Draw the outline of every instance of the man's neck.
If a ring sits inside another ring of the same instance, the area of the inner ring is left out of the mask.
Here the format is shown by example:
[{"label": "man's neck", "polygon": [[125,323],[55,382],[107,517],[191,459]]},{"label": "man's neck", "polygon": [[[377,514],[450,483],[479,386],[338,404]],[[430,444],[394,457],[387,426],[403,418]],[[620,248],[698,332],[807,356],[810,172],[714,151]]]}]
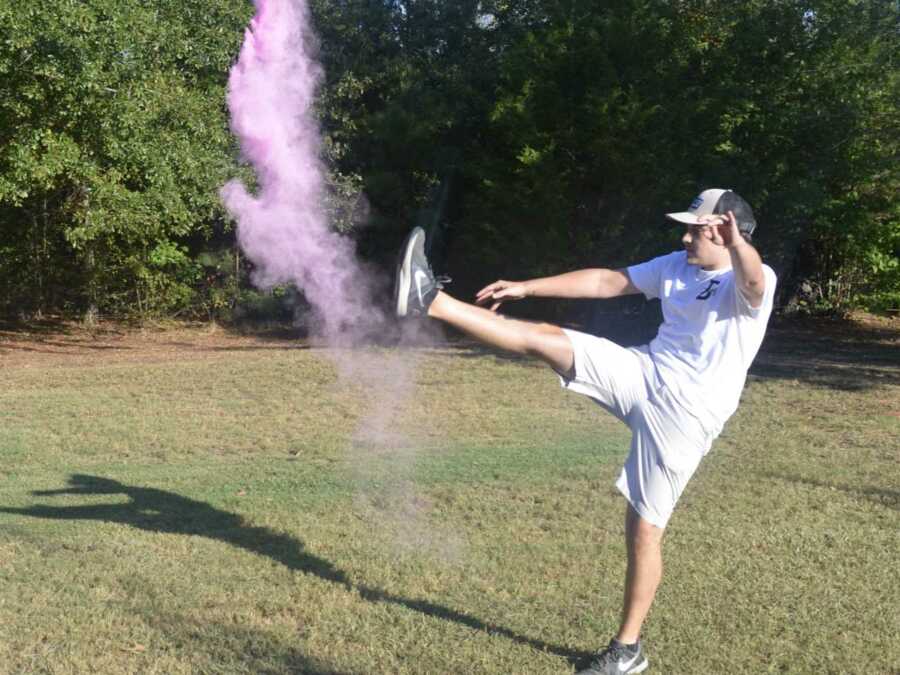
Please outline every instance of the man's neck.
[{"label": "man's neck", "polygon": [[704,271],[717,271],[729,269],[732,267],[731,256],[727,252],[725,256],[720,256],[715,260],[704,265],[702,264],[698,266]]}]

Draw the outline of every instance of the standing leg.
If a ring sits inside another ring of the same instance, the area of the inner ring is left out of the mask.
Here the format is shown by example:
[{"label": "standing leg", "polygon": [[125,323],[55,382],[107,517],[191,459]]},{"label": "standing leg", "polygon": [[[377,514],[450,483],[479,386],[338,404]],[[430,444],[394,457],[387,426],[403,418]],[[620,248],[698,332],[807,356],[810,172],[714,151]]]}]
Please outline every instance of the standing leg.
[{"label": "standing leg", "polygon": [[627,567],[622,618],[622,622],[616,639],[623,644],[633,644],[639,640],[641,627],[651,606],[662,576],[662,567],[661,544],[664,530],[650,523],[639,516],[630,504],[626,508],[625,532],[627,552]]},{"label": "standing leg", "polygon": [[648,613],[661,578],[662,571],[661,544],[663,530],[640,517],[629,503],[626,514],[625,529],[628,560],[621,625],[617,635],[606,648],[599,650],[586,667],[575,675],[620,675],[641,673],[648,667],[648,661],[644,654],[639,640],[641,627]]}]

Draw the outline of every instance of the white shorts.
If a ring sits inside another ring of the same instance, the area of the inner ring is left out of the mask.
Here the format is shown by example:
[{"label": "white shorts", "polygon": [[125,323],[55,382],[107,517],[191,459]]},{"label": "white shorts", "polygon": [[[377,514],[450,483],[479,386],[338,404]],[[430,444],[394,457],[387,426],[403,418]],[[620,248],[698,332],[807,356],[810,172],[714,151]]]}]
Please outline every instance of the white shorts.
[{"label": "white shorts", "polygon": [[590,397],[628,425],[632,432],[631,449],[616,485],[640,517],[661,528],[665,527],[682,492],[703,457],[710,449],[714,436],[701,425],[700,420],[681,405],[659,378],[647,347],[625,349],[608,340],[576,331],[564,329],[572,344],[574,355],[574,378],[561,377],[563,387]]}]

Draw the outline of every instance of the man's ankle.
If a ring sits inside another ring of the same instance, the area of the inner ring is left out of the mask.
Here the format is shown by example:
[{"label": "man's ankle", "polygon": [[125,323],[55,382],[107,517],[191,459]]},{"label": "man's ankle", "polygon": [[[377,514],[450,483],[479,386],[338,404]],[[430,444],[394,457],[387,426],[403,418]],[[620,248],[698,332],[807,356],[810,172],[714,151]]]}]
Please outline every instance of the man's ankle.
[{"label": "man's ankle", "polygon": [[429,304],[426,310],[426,316],[433,318],[440,318],[440,309],[446,297],[442,290],[438,290],[435,296]]},{"label": "man's ankle", "polygon": [[624,635],[626,636],[619,635],[614,638],[614,642],[615,642],[624,647],[629,649],[633,649],[637,647],[639,643],[640,635],[636,636]]}]

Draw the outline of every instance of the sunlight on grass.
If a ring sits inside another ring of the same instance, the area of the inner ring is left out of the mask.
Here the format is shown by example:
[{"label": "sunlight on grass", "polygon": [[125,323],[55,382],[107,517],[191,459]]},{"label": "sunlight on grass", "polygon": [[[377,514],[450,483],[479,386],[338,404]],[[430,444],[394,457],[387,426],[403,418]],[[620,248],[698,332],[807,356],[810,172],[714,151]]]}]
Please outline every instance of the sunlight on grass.
[{"label": "sunlight on grass", "polygon": [[[566,673],[571,659],[604,643],[617,624],[625,559],[621,537],[623,504],[612,485],[628,445],[627,430],[596,405],[560,390],[554,376],[543,368],[459,346],[418,351],[412,382],[378,397],[358,380],[342,381],[329,352],[295,349],[229,350],[198,356],[176,350],[168,360],[83,360],[71,366],[42,362],[6,368],[0,410],[0,672]],[[811,380],[752,376],[743,405],[690,485],[666,535],[666,578],[644,634],[654,672],[851,672],[862,657],[871,673],[899,668],[898,627],[898,418],[871,411],[897,405],[898,387],[890,381],[849,393]],[[391,369],[402,353],[371,349],[366,357]],[[864,650],[858,633],[867,626]]]}]

